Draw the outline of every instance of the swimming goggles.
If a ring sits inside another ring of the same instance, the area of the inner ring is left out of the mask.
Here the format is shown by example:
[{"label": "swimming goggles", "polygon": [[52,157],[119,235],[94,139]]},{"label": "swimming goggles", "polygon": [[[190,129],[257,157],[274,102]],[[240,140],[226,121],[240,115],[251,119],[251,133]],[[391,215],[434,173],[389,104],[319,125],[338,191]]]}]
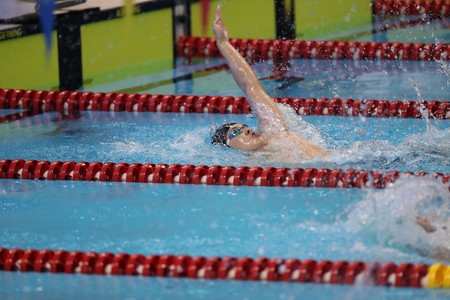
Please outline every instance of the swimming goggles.
[{"label": "swimming goggles", "polygon": [[226,143],[228,147],[229,145],[230,140],[242,134],[243,130],[249,126],[246,125],[244,123],[242,127],[236,127],[232,129],[231,130],[229,134]]}]

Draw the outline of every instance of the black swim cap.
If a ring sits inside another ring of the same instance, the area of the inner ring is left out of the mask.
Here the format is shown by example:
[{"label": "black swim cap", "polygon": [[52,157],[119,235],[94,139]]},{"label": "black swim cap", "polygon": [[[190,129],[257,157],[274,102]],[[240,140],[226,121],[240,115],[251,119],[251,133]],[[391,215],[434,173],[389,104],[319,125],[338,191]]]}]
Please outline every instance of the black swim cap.
[{"label": "black swim cap", "polygon": [[228,123],[219,127],[214,133],[212,137],[212,144],[225,146],[229,147],[226,142],[227,142],[227,133],[231,126],[236,124],[238,123]]}]

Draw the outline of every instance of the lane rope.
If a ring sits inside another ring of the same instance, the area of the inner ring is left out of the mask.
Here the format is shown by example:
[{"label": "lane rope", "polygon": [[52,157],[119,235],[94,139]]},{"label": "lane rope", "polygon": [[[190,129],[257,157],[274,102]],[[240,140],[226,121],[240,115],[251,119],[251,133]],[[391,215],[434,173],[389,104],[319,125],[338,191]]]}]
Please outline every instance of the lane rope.
[{"label": "lane rope", "polygon": [[[245,97],[219,96],[175,95],[143,94],[109,93],[103,93],[68,91],[24,90],[7,89],[0,89],[0,109],[21,109],[33,112],[71,111],[100,111],[153,112],[233,114],[248,114],[252,111]],[[433,101],[365,100],[333,98],[277,98],[273,101],[291,106],[298,115],[354,116],[408,118],[423,118],[450,119],[450,102]],[[0,117],[0,123],[8,122],[12,117]]]},{"label": "lane rope", "polygon": [[446,0],[376,0],[374,2],[373,13],[376,15],[390,15],[401,16],[420,15],[425,16],[426,19],[432,19],[445,18],[450,16],[450,1]]},{"label": "lane rope", "polygon": [[[230,42],[243,56],[255,61],[277,58],[285,60],[302,58],[321,59],[376,60],[423,60],[427,61],[434,60],[439,60],[446,61],[450,59],[450,52],[448,44],[440,43],[413,43],[385,42],[331,41],[297,40],[249,39],[231,38]],[[177,45],[177,56],[186,58],[199,57],[221,57],[214,38],[187,36],[183,36],[179,38]]]},{"label": "lane rope", "polygon": [[334,261],[326,260],[318,261],[310,259],[302,260],[294,259],[234,257],[212,257],[164,254],[164,255],[121,254],[76,251],[58,250],[14,249],[0,248],[0,270],[7,271],[30,272],[42,272],[76,274],[115,275],[161,277],[219,280],[242,280],[309,283],[326,284],[343,284],[347,285],[358,284],[398,287],[431,288],[450,288],[450,266],[439,264],[428,265],[424,264],[403,263],[398,265],[391,262],[385,263],[376,263],[357,261]]},{"label": "lane rope", "polygon": [[333,169],[299,168],[252,167],[244,166],[237,167],[231,166],[219,166],[168,164],[135,163],[91,162],[58,161],[52,162],[48,161],[28,160],[19,159],[13,160],[0,160],[0,179],[21,179],[91,181],[103,181],[126,182],[185,184],[252,186],[305,187],[350,188],[383,188],[403,175],[420,176],[431,176],[441,179],[443,183],[448,183],[450,179],[450,174],[420,172],[419,173],[392,171],[387,172]]}]

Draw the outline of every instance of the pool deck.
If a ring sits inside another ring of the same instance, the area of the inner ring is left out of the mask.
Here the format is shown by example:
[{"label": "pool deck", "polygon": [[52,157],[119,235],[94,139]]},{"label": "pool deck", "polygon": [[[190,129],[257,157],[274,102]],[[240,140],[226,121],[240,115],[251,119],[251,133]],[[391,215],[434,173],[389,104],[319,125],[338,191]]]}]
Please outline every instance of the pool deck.
[{"label": "pool deck", "polygon": [[[20,24],[15,24],[16,20],[31,18],[38,18],[35,9],[35,3],[27,1],[3,0],[2,6],[0,10],[0,24],[0,30],[8,29],[20,26]],[[125,5],[125,0],[111,0],[107,1],[97,0],[86,0],[86,2],[61,8],[55,10],[55,14],[61,14],[73,11],[79,11],[98,8],[100,11],[119,8]],[[133,5],[151,2],[155,2],[155,0],[132,0]]]}]

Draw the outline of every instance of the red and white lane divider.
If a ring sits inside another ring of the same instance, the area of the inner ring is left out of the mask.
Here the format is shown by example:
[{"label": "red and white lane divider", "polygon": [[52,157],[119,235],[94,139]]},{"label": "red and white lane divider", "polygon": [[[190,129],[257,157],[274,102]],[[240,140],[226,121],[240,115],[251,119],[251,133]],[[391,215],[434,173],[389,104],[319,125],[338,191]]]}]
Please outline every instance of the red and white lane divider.
[{"label": "red and white lane divider", "polygon": [[375,15],[395,15],[400,16],[421,15],[425,15],[427,19],[445,18],[450,16],[450,1],[446,0],[375,0],[374,3],[373,11]]},{"label": "red and white lane divider", "polygon": [[[297,40],[246,39],[233,38],[229,41],[238,51],[242,55],[254,61],[271,59],[276,58],[285,60],[300,58],[323,59],[374,60],[423,60],[427,61],[432,60],[450,60],[450,51],[449,44],[439,43],[411,43],[389,42],[364,42]],[[189,58],[193,57],[221,57],[214,38],[186,36],[182,36],[178,41],[177,46],[177,56]]]},{"label": "red and white lane divider", "polygon": [[0,179],[27,179],[52,180],[137,182],[144,183],[166,183],[247,186],[311,187],[346,188],[363,188],[368,187],[383,188],[388,184],[394,182],[399,176],[407,174],[418,176],[423,176],[427,175],[442,179],[443,183],[450,182],[450,174],[444,174],[438,173],[430,174],[423,172],[416,174],[409,172],[403,172],[395,171],[387,172],[348,170],[332,169],[300,168],[248,167],[191,165],[169,164],[114,163],[61,161],[55,162],[17,159],[15,160],[0,160]]},{"label": "red and white lane divider", "polygon": [[432,265],[405,263],[399,265],[392,263],[374,263],[358,261],[318,261],[310,259],[304,260],[293,259],[234,257],[213,257],[178,255],[148,255],[119,253],[121,254],[58,250],[14,249],[0,248],[0,270],[7,271],[64,273],[71,274],[116,275],[173,277],[177,278],[237,280],[300,282],[328,284],[363,284],[383,286],[425,288],[450,288],[450,266],[439,264]]},{"label": "red and white lane divider", "polygon": [[[217,96],[175,95],[110,93],[103,93],[64,91],[26,90],[0,89],[0,109],[22,109],[33,112],[70,111],[69,112],[90,110],[95,111],[160,112],[190,113],[247,114],[251,112],[250,107],[245,97]],[[273,98],[276,102],[291,106],[298,115],[357,116],[374,117],[421,118],[426,117],[440,119],[450,119],[450,102],[430,101],[403,101],[343,99],[337,98]],[[0,122],[6,122],[12,118],[2,117]]]}]

